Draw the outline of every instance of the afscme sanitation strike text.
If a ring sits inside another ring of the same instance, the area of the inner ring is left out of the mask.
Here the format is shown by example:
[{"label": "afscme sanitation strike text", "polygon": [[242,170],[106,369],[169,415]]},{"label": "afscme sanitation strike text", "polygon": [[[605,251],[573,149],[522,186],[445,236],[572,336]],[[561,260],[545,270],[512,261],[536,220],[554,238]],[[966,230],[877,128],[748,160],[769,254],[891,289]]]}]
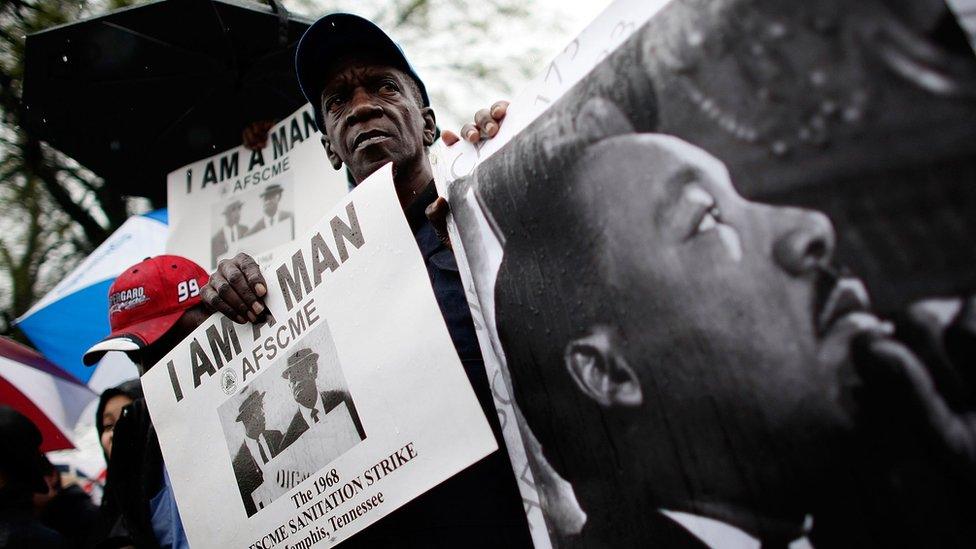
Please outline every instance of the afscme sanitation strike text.
[{"label": "afscme sanitation strike text", "polygon": [[[300,490],[291,496],[290,500],[301,512],[250,544],[248,549],[307,549],[319,541],[332,538],[335,533],[385,503],[384,494],[380,491],[361,497],[361,493],[410,462],[418,455],[411,441],[348,481],[342,483],[338,470],[332,469],[315,479],[312,487]],[[337,514],[332,512],[348,502],[352,503]],[[293,543],[287,542],[295,535],[304,536]]]}]

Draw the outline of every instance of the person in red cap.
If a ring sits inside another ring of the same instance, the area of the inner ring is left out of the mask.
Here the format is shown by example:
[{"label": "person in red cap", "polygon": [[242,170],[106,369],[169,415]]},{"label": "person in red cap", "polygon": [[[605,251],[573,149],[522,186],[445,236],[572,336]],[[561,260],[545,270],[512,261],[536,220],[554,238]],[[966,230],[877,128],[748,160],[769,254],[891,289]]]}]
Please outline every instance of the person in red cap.
[{"label": "person in red cap", "polygon": [[162,255],[154,258],[147,258],[119,275],[109,289],[109,316],[112,332],[104,339],[87,350],[82,359],[87,366],[95,365],[108,351],[124,351],[138,367],[141,375],[147,371],[211,314],[201,302],[200,291],[209,279],[207,272],[194,262],[180,256]]},{"label": "person in red cap", "polygon": [[[211,315],[201,300],[200,291],[209,279],[207,272],[194,262],[178,256],[162,255],[139,262],[119,275],[109,289],[109,314],[111,334],[88,350],[83,357],[85,365],[94,365],[109,351],[125,352],[137,366],[141,375],[150,369],[172,349]],[[162,458],[157,437],[144,399],[139,398],[124,408],[114,427],[113,445],[108,467],[109,489],[105,497],[114,499],[114,507],[121,510],[123,524],[137,547],[186,548],[188,544]]]}]

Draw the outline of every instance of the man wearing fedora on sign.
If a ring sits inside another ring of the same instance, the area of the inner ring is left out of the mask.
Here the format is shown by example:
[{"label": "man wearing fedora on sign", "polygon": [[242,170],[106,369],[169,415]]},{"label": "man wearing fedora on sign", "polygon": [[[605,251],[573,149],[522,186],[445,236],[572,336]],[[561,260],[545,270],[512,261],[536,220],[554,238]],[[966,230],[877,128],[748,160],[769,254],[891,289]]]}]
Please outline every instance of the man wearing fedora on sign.
[{"label": "man wearing fedora on sign", "polygon": [[308,348],[302,348],[289,356],[282,377],[289,381],[295,401],[299,404],[299,408],[294,415],[284,436],[283,448],[288,447],[312,426],[325,419],[325,415],[344,402],[347,407],[360,439],[365,439],[366,435],[354,403],[348,392],[341,390],[331,390],[319,391],[317,385],[318,364],[319,354]]},{"label": "man wearing fedora on sign", "polygon": [[294,238],[294,225],[293,216],[291,212],[279,209],[280,203],[284,190],[282,186],[276,183],[270,185],[263,190],[259,196],[262,200],[262,210],[263,216],[250,230],[248,234],[253,234],[268,228],[274,227],[284,223],[290,227],[289,237]]},{"label": "man wearing fedora on sign", "polygon": [[225,219],[225,224],[213,236],[211,242],[212,253],[211,259],[214,265],[219,258],[227,254],[229,250],[238,239],[248,234],[248,228],[240,222],[242,202],[238,200],[234,200],[225,207],[222,213]]},{"label": "man wearing fedora on sign", "polygon": [[266,429],[266,420],[263,406],[265,393],[261,391],[252,391],[241,403],[236,421],[243,423],[245,434],[244,440],[233,459],[233,467],[248,516],[253,515],[257,510],[250,494],[263,483],[265,466],[283,449],[283,436],[280,431]]}]

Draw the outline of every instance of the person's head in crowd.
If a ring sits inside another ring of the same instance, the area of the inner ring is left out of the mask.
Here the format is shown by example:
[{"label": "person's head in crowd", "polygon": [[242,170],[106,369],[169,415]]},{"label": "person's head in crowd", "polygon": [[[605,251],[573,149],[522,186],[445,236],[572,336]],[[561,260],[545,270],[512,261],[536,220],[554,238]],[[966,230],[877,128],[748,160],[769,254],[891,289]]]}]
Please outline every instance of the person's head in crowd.
[{"label": "person's head in crowd", "polygon": [[0,407],[0,438],[3,442],[3,448],[0,452],[0,507],[19,506],[30,506],[33,494],[46,494],[51,490],[44,478],[50,464],[40,450],[42,439],[41,433],[31,420],[16,410],[5,405]]},{"label": "person's head in crowd", "polygon": [[87,351],[83,358],[85,365],[94,365],[109,351],[125,352],[143,374],[210,316],[200,297],[200,291],[209,279],[207,272],[197,264],[181,256],[162,255],[142,261],[131,267],[118,276],[109,289],[109,316],[112,333]]},{"label": "person's head in crowd", "polygon": [[226,205],[222,213],[223,213],[225,220],[225,225],[228,227],[233,227],[240,224],[241,216],[241,211],[243,204],[240,200],[235,200]]},{"label": "person's head in crowd", "polygon": [[425,149],[434,143],[437,135],[436,121],[424,84],[409,64],[401,49],[377,26],[365,19],[349,14],[331,14],[320,19],[309,28],[300,42],[296,54],[296,68],[302,90],[315,109],[317,124],[323,135],[322,141],[332,165],[338,170],[344,164],[358,184],[378,168],[389,162],[394,163],[395,180],[408,179],[429,169]]},{"label": "person's head in crowd", "polygon": [[117,386],[105,390],[101,395],[96,409],[95,424],[101,446],[107,461],[111,455],[115,424],[120,419],[123,408],[143,396],[140,379],[125,382]]},{"label": "person's head in crowd", "polygon": [[48,503],[55,498],[62,488],[62,480],[61,473],[50,461],[43,453],[41,456],[41,468],[43,472],[43,478],[47,488],[47,492],[35,492],[32,499],[34,508],[36,513],[40,514]]},{"label": "person's head in crowd", "polygon": [[273,218],[278,213],[279,205],[283,192],[283,188],[277,184],[271,184],[259,194],[263,202],[263,212],[265,216]]},{"label": "person's head in crowd", "polygon": [[862,332],[888,329],[868,311],[865,291],[858,281],[833,275],[831,265],[835,236],[829,220],[818,212],[751,202],[738,195],[723,164],[707,152],[677,138],[658,134],[626,134],[597,141],[549,177],[560,185],[537,186],[522,203],[533,211],[499,212],[507,237],[496,287],[496,323],[512,377],[516,401],[555,469],[572,482],[588,514],[611,494],[632,493],[634,505],[696,512],[739,524],[753,520],[803,520],[807,498],[844,455],[839,450],[853,428],[844,400],[850,340]]},{"label": "person's head in crowd", "polygon": [[286,366],[282,373],[282,377],[288,380],[297,403],[308,408],[314,407],[319,395],[316,380],[318,372],[318,361],[319,355],[309,348],[304,348],[298,350],[288,357]]},{"label": "person's head in crowd", "polygon": [[257,440],[266,429],[266,420],[263,407],[264,392],[255,390],[249,394],[239,406],[239,412],[236,421],[243,423],[246,436],[252,439]]}]

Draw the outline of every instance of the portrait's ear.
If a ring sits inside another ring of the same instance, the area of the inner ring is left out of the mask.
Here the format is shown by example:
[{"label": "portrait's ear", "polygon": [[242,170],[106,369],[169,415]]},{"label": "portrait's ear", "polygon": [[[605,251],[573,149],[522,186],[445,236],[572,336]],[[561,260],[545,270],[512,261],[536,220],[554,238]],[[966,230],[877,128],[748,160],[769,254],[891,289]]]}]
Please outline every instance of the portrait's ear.
[{"label": "portrait's ear", "polygon": [[423,142],[426,147],[432,146],[436,139],[437,135],[436,117],[433,109],[429,107],[423,107],[421,113],[424,121],[423,136]]},{"label": "portrait's ear", "polygon": [[623,356],[620,343],[610,329],[605,327],[596,327],[585,336],[574,340],[567,345],[564,355],[564,361],[567,371],[581,392],[605,408],[620,406],[625,407],[639,407],[643,402],[643,396],[638,378]]},{"label": "portrait's ear", "polygon": [[321,139],[322,144],[326,152],[328,158],[331,164],[335,170],[338,170],[342,167],[343,163],[342,161],[332,148],[331,143],[327,135],[323,135]]}]

